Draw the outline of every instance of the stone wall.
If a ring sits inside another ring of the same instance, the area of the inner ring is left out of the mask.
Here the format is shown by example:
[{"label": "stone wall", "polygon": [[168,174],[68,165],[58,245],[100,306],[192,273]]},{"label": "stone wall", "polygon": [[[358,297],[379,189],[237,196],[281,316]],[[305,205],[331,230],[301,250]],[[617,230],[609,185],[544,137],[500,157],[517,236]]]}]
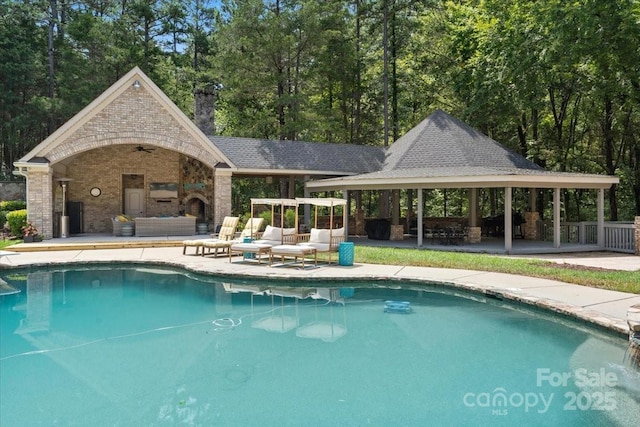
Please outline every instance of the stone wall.
[{"label": "stone wall", "polygon": [[205,135],[213,135],[215,128],[214,118],[215,100],[215,90],[212,88],[199,88],[194,91],[194,123],[202,130]]},{"label": "stone wall", "polygon": [[23,181],[8,181],[4,182],[0,182],[0,200],[26,200],[26,183]]}]

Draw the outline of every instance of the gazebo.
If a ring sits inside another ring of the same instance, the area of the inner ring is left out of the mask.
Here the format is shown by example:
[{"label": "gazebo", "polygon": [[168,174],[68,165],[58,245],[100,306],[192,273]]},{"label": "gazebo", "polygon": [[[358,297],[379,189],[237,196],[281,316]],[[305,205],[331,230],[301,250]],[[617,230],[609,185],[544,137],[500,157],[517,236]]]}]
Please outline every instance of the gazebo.
[{"label": "gazebo", "polygon": [[[597,204],[597,246],[604,246],[604,191],[620,181],[617,177],[600,175],[548,171],[503,146],[492,139],[441,110],[437,110],[395,142],[387,151],[384,163],[379,171],[350,176],[310,181],[305,184],[308,192],[331,191],[342,191],[345,196],[352,190],[388,190],[417,189],[417,229],[422,231],[423,211],[423,189],[469,189],[469,228],[472,238],[480,239],[480,227],[478,215],[478,190],[494,188],[504,190],[504,248],[506,253],[511,253],[513,241],[513,221],[512,212],[514,188],[541,189],[553,189],[553,246],[559,249],[561,240],[560,224],[561,220],[561,190],[569,188],[576,189],[594,189],[598,191]],[[529,221],[535,221],[540,215],[532,210],[524,214]],[[535,191],[530,191],[529,207],[535,206]],[[423,235],[418,231],[418,246],[423,246]]]}]

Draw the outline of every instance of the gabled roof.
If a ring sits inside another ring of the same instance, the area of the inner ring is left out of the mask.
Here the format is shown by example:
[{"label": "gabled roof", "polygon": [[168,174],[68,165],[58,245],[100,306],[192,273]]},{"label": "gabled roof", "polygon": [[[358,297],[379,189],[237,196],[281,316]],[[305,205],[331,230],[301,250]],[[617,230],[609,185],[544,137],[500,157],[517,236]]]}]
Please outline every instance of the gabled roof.
[{"label": "gabled roof", "polygon": [[307,188],[316,191],[362,189],[444,188],[521,187],[546,188],[608,188],[620,180],[614,176],[554,172],[546,170],[441,110],[436,111],[400,138],[387,150],[384,164],[378,171],[357,175],[306,182]]},{"label": "gabled roof", "polygon": [[267,173],[275,170],[281,173],[288,170],[297,173],[306,173],[314,175],[349,175],[372,172],[381,169],[385,154],[383,147],[377,147],[346,144],[337,144],[297,141],[286,141],[220,136],[209,136],[210,141],[235,165],[236,172],[249,173]]},{"label": "gabled roof", "polygon": [[213,157],[229,163],[225,157],[218,151],[216,147],[211,145],[204,134],[200,130],[139,67],[135,67],[107,89],[93,101],[74,116],[14,164],[18,167],[26,167],[35,163],[48,164],[47,158],[69,137],[86,123],[95,117],[134,85],[141,91],[149,94],[156,101],[158,106],[166,110],[176,122],[180,126],[206,151],[210,152]]}]

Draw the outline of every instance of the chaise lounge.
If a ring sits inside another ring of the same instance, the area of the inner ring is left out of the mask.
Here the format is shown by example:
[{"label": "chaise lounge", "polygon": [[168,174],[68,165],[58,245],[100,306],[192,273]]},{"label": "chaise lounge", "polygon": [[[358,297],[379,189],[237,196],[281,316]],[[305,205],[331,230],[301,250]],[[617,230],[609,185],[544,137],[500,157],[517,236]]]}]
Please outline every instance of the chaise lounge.
[{"label": "chaise lounge", "polygon": [[270,257],[272,247],[285,244],[295,245],[296,241],[296,237],[295,228],[290,228],[274,227],[268,224],[260,239],[250,242],[239,242],[231,244],[229,251],[229,258],[231,263],[231,257],[233,253],[248,253],[255,254],[259,263],[261,262],[260,258],[264,255],[268,255]]},{"label": "chaise lounge", "polygon": [[[196,249],[195,255],[199,255],[202,247],[202,256],[204,256],[204,246],[205,242],[209,242],[212,244],[211,248],[215,247],[215,243],[221,242],[225,242],[228,247],[230,240],[234,239],[238,223],[239,223],[239,217],[232,217],[228,216],[224,218],[218,234],[216,238],[208,239],[201,239],[183,240],[183,255],[186,254],[187,247],[195,247]],[[217,248],[216,250],[216,256],[217,254]]]},{"label": "chaise lounge", "polygon": [[298,237],[300,241],[297,246],[312,248],[316,249],[317,253],[329,253],[329,263],[331,263],[331,254],[338,251],[340,243],[345,241],[345,232],[344,228],[332,229],[322,229],[312,228],[308,235],[299,235]]},{"label": "chaise lounge", "polygon": [[217,257],[219,249],[221,249],[223,254],[232,244],[244,242],[245,238],[253,239],[257,234],[264,222],[264,218],[250,218],[245,225],[243,230],[238,237],[230,239],[206,239],[202,241],[202,257],[214,251],[214,256]]}]

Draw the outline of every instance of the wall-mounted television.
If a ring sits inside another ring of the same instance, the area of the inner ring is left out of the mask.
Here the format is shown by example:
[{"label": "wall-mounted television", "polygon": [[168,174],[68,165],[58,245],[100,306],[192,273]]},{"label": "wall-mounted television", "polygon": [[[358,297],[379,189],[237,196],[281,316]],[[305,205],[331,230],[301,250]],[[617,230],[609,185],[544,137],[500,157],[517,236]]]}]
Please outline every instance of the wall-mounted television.
[{"label": "wall-mounted television", "polygon": [[178,198],[178,183],[149,183],[150,191],[150,198],[160,198],[164,199],[169,198]]}]

